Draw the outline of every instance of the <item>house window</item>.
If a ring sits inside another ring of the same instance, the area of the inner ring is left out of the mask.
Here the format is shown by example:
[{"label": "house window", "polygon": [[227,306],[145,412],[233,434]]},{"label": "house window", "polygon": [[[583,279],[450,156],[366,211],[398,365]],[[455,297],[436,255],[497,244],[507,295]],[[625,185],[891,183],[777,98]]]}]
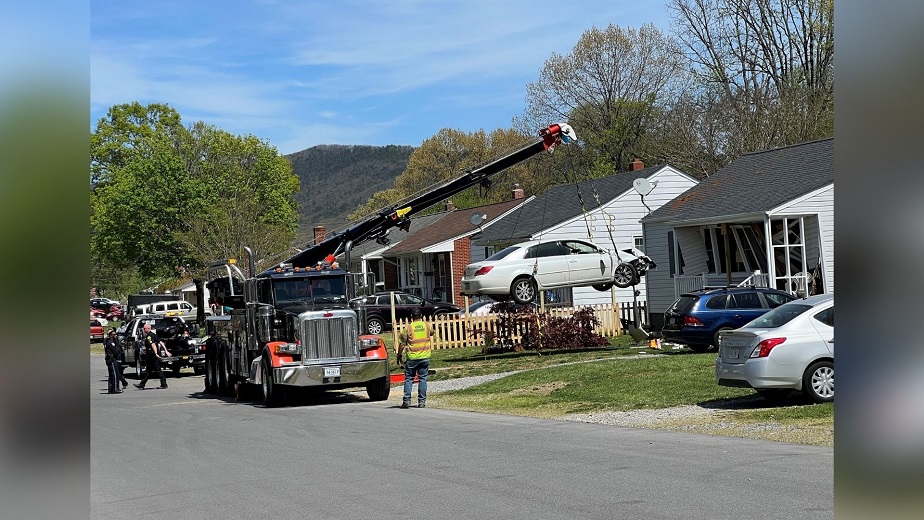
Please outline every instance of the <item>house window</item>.
[{"label": "house window", "polygon": [[418,270],[418,257],[410,257],[402,259],[402,277],[404,281],[404,286],[415,286],[419,285]]},{"label": "house window", "polygon": [[634,247],[639,250],[645,253],[644,237],[640,236],[635,236],[634,239]]}]

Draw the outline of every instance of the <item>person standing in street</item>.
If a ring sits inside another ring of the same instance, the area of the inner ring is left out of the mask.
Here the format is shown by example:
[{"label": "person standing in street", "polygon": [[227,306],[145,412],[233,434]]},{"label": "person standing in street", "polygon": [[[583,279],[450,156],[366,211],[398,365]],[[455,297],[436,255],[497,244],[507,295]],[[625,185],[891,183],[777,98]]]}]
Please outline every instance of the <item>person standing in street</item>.
[{"label": "person standing in street", "polygon": [[149,378],[156,374],[159,379],[161,384],[158,389],[167,389],[166,379],[161,368],[160,360],[162,356],[169,357],[171,354],[166,348],[162,340],[152,331],[150,323],[145,323],[143,329],[144,334],[142,339],[145,350],[146,360],[146,370],[140,382],[133,385],[139,389],[144,389],[145,385]]},{"label": "person standing in street", "polygon": [[427,382],[431,353],[431,331],[421,317],[421,310],[415,307],[412,311],[412,321],[408,328],[401,335],[401,340],[397,355],[397,361],[399,365],[403,362],[403,353],[407,352],[407,360],[405,364],[405,370],[404,393],[401,408],[406,409],[410,407],[413,384],[415,376],[419,378],[418,389],[418,408],[426,407],[427,387]]},{"label": "person standing in street", "polygon": [[[108,336],[104,348],[105,356],[108,372],[108,394],[121,393],[123,388],[127,387],[127,382],[122,374],[121,366],[121,362],[123,358],[123,350],[117,339],[116,333],[115,329],[109,329]],[[122,389],[118,389],[120,381],[122,385]]]}]

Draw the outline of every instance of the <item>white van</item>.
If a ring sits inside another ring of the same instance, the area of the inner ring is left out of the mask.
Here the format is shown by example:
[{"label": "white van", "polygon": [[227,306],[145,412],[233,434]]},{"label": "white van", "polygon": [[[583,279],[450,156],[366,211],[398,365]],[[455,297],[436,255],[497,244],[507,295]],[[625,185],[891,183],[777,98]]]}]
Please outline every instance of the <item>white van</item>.
[{"label": "white van", "polygon": [[[151,314],[169,316],[179,316],[186,320],[196,320],[198,309],[185,300],[173,300],[171,301],[161,301],[137,307],[145,314]],[[212,314],[210,308],[205,308],[205,315],[208,316]]]}]

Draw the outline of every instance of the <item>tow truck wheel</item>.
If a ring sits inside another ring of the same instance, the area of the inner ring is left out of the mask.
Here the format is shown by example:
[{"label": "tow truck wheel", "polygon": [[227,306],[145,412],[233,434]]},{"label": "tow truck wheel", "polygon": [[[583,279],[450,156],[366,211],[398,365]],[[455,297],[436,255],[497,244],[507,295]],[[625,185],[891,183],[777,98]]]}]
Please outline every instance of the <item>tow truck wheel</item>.
[{"label": "tow truck wheel", "polygon": [[271,363],[268,351],[264,353],[262,363],[263,370],[261,387],[264,406],[268,407],[278,407],[282,402],[280,395],[280,388],[274,383]]},{"label": "tow truck wheel", "polygon": [[231,394],[233,390],[230,385],[230,378],[227,351],[227,343],[222,342],[219,347],[216,363],[217,373],[217,393],[223,396]]},{"label": "tow truck wheel", "polygon": [[216,393],[216,378],[215,357],[212,351],[208,350],[206,353],[205,366],[204,391],[206,393],[212,394]]},{"label": "tow truck wheel", "polygon": [[388,399],[390,392],[391,385],[390,384],[390,376],[385,376],[369,383],[366,387],[367,393],[371,401],[382,401]]}]

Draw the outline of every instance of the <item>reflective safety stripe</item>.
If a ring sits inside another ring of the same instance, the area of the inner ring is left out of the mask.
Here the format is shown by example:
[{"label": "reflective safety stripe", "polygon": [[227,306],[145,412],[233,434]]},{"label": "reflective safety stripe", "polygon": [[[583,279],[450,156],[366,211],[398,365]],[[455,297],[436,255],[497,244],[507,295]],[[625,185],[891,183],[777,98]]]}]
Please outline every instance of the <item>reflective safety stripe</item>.
[{"label": "reflective safety stripe", "polygon": [[413,321],[409,327],[408,341],[409,345],[406,348],[408,359],[420,359],[429,358],[431,354],[430,339],[426,324],[422,321]]}]

